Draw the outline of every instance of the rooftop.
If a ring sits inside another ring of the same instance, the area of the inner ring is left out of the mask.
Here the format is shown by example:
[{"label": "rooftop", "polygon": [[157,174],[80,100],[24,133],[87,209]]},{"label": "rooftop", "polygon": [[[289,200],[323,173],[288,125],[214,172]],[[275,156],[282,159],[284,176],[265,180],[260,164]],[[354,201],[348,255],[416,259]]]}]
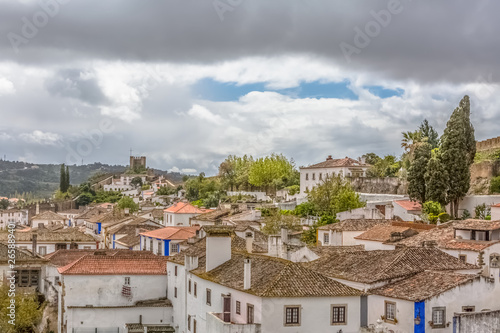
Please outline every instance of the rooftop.
[{"label": "rooftop", "polygon": [[391,224],[380,224],[382,225],[377,225],[358,236],[354,237],[355,239],[364,240],[383,242],[388,242],[391,240],[393,233],[397,233],[401,235],[398,240],[416,235],[419,232],[409,227],[403,226],[395,226]]},{"label": "rooftop", "polygon": [[163,211],[166,212],[177,214],[200,214],[212,211],[211,209],[204,209],[194,206],[188,202],[178,202],[168,208],[167,208]]},{"label": "rooftop", "polygon": [[197,226],[170,226],[159,229],[140,233],[144,236],[160,239],[181,240],[186,240],[192,237],[196,237],[196,231],[201,228]]},{"label": "rooftop", "polygon": [[468,220],[458,221],[454,221],[452,226],[456,229],[465,230],[477,230],[488,231],[500,229],[500,221],[479,220],[477,219],[466,219]]},{"label": "rooftop", "polygon": [[417,302],[425,300],[438,296],[444,292],[461,285],[472,282],[475,279],[480,279],[479,275],[467,274],[459,274],[451,272],[425,271],[413,276],[384,286],[382,287],[370,290],[370,293],[383,296],[407,300],[414,302]]},{"label": "rooftop", "polygon": [[[92,236],[78,230],[78,229],[73,227],[69,228],[53,231],[46,229],[31,230],[24,232],[16,232],[16,242],[32,242],[32,237],[35,232],[37,235],[37,240],[40,244],[40,242],[96,242]],[[4,242],[8,240],[8,232],[4,231],[0,231],[0,242]]]},{"label": "rooftop", "polygon": [[57,220],[64,221],[65,219],[66,218],[54,212],[50,211],[46,211],[44,212],[39,214],[32,217],[31,220]]},{"label": "rooftop", "polygon": [[338,252],[331,255],[322,256],[318,259],[304,264],[307,267],[330,277],[365,283],[372,283],[389,280],[395,278],[407,276],[427,270],[441,270],[445,271],[460,270],[473,270],[480,269],[480,267],[466,263],[436,248],[425,248],[404,247],[393,250],[353,251]]},{"label": "rooftop", "polygon": [[325,161],[312,165],[305,167],[300,167],[300,169],[305,169],[324,168],[347,167],[368,167],[369,165],[348,157],[346,157],[342,159],[334,159],[330,156],[328,156],[328,157]]},{"label": "rooftop", "polygon": [[[39,263],[46,262],[46,259],[43,258],[37,255],[35,257],[31,252],[17,248],[15,250],[15,259],[17,264],[24,263]],[[8,245],[1,243],[0,244],[0,263],[8,263],[9,259],[9,252]]]},{"label": "rooftop", "polygon": [[421,211],[422,209],[422,207],[420,203],[414,201],[406,200],[394,200],[393,202],[408,211]]},{"label": "rooftop", "polygon": [[319,228],[321,230],[326,230],[347,231],[365,231],[377,225],[390,223],[393,220],[377,219],[347,219],[336,223],[324,225]]}]

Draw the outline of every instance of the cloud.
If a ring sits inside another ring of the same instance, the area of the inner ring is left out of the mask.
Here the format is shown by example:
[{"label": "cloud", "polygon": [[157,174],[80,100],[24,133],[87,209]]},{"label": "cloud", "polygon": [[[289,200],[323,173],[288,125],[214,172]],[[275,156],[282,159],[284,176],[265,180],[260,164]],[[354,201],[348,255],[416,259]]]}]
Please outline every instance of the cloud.
[{"label": "cloud", "polygon": [[35,129],[32,133],[24,133],[20,134],[20,138],[24,141],[29,144],[45,145],[52,146],[57,146],[61,144],[62,138],[59,134],[47,132],[43,132]]},{"label": "cloud", "polygon": [[0,77],[0,95],[14,94],[15,92],[16,91],[13,83],[7,79],[2,77]]},{"label": "cloud", "polygon": [[186,113],[190,116],[194,118],[197,118],[201,120],[207,121],[214,124],[221,124],[222,122],[222,118],[218,115],[216,115],[209,111],[207,108],[197,104],[196,104]]}]

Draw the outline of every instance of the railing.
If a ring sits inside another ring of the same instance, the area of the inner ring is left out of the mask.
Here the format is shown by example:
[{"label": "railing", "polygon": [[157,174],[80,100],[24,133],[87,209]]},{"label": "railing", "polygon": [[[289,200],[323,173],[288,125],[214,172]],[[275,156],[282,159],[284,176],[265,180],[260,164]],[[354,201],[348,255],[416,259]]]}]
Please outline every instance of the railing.
[{"label": "railing", "polygon": [[250,324],[233,322],[229,323],[224,322],[222,319],[223,313],[207,313],[207,320],[206,333],[261,333],[261,324]]}]

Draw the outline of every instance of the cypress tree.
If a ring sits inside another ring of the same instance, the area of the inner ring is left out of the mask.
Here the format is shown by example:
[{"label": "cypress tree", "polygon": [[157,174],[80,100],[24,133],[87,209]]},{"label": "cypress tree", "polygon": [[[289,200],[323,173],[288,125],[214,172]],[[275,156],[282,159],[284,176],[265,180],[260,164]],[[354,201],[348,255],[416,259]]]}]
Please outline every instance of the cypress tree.
[{"label": "cypress tree", "polygon": [[443,166],[448,175],[448,182],[447,201],[451,203],[451,215],[457,218],[459,201],[467,194],[470,186],[470,166],[473,162],[476,148],[475,149],[474,129],[470,122],[470,104],[468,96],[464,96],[459,105],[452,114],[448,122],[441,141],[442,145],[441,149]]},{"label": "cypress tree", "polygon": [[428,163],[427,167],[427,171],[425,175],[426,189],[426,199],[428,200],[437,202],[444,206],[447,204],[447,196],[448,182],[449,180],[447,172],[444,167],[441,155],[438,149],[432,151],[432,156]]},{"label": "cypress tree", "polygon": [[60,174],[60,191],[64,193],[65,191],[66,193],[66,185],[65,187],[66,181],[65,168],[65,164],[63,164],[61,165]]},{"label": "cypress tree", "polygon": [[423,204],[426,200],[426,185],[425,176],[427,168],[428,163],[431,157],[431,145],[427,142],[422,142],[417,145],[414,154],[414,159],[408,171],[408,193],[411,200],[417,201]]},{"label": "cypress tree", "polygon": [[69,167],[67,166],[66,165],[65,180],[66,191],[68,191],[68,190],[70,186],[70,178]]}]

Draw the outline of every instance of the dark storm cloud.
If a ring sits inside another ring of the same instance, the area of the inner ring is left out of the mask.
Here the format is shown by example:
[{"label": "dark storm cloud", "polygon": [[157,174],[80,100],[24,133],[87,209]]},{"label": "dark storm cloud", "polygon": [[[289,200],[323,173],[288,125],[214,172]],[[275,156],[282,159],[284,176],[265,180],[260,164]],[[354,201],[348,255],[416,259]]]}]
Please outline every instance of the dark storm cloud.
[{"label": "dark storm cloud", "polygon": [[63,69],[65,70],[60,70],[52,77],[46,80],[45,85],[50,94],[54,96],[67,97],[78,99],[91,105],[101,105],[106,104],[109,102],[107,98],[101,90],[96,79],[92,77],[84,77],[89,74],[77,69]]},{"label": "dark storm cloud", "polygon": [[[373,71],[398,79],[412,78],[427,81],[474,81],[492,74],[492,81],[500,80],[499,52],[500,44],[496,43],[500,22],[497,18],[500,3],[492,1],[429,1],[425,2],[405,0],[365,1],[292,1],[288,0],[270,1],[259,0],[231,1],[232,5],[223,0],[208,1],[186,0],[162,1],[89,0],[85,1],[42,0],[42,3],[52,3],[46,23],[38,13],[43,10],[37,1],[5,1],[0,4],[0,31],[4,37],[0,42],[0,55],[3,59],[29,63],[54,62],[88,58],[114,60],[118,59],[153,62],[214,62],[254,55],[269,56],[293,53],[305,53],[319,55],[348,68]],[[360,52],[352,53],[347,61],[340,46],[342,42],[356,48]],[[23,26],[37,20],[40,27],[23,37]],[[18,53],[12,48],[13,33],[23,38],[22,43],[16,38]],[[357,27],[365,35],[364,39],[355,31]],[[392,7],[390,17],[384,16]]]}]

